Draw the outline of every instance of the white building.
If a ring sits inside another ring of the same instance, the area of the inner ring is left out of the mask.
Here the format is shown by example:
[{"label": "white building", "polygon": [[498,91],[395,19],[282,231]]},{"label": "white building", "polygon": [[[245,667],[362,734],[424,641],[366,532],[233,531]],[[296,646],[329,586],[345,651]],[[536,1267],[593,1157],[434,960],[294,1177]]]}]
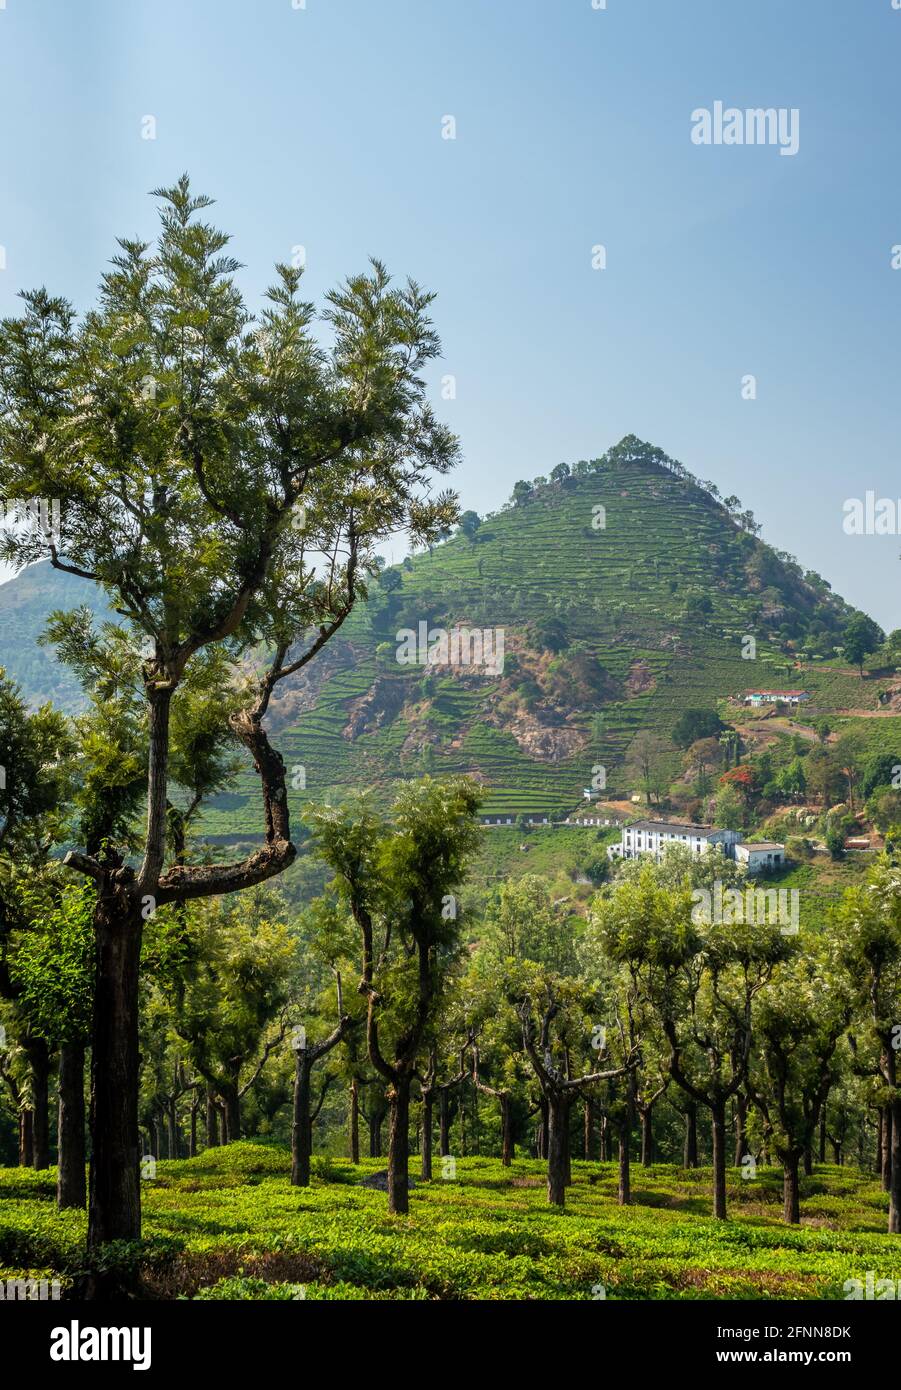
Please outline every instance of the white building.
[{"label": "white building", "polygon": [[752,691],[746,692],[743,698],[743,703],[754,708],[774,704],[784,704],[790,706],[797,706],[810,700],[810,695],[802,690],[766,690],[764,691]]},{"label": "white building", "polygon": [[643,820],[623,828],[620,844],[608,847],[608,858],[618,857],[632,859],[644,854],[653,854],[658,861],[664,849],[672,844],[682,844],[694,854],[706,853],[713,849],[718,849],[729,857],[734,857],[734,848],[742,839],[739,832],[707,826],[665,821]]},{"label": "white building", "polygon": [[[480,823],[483,827],[494,826],[516,826],[519,821],[519,816],[483,815],[480,818]],[[551,824],[549,816],[536,813],[527,815],[527,824],[531,826]]]},{"label": "white building", "polygon": [[752,843],[736,843],[735,848],[735,857],[737,862],[746,866],[748,873],[752,874],[782,866],[785,862],[784,846],[776,842],[761,841]]}]

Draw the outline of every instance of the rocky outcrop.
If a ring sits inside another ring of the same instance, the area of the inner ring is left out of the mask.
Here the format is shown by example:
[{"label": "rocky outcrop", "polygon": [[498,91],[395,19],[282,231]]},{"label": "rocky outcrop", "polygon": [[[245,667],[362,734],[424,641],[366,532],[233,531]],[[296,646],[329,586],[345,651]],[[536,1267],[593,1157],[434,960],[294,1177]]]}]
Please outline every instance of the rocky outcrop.
[{"label": "rocky outcrop", "polygon": [[348,721],[341,735],[349,741],[354,741],[362,735],[373,732],[391,723],[405,702],[404,684],[401,680],[378,676],[367,692],[350,705]]}]

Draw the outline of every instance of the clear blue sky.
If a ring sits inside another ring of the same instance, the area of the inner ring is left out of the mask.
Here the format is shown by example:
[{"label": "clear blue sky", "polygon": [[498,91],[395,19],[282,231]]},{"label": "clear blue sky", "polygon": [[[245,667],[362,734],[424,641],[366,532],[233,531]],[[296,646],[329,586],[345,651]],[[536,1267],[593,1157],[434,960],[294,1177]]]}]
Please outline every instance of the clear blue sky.
[{"label": "clear blue sky", "polygon": [[[901,497],[898,432],[901,271],[891,270],[891,247],[901,241],[901,13],[885,0],[617,0],[596,11],[589,0],[311,0],[296,10],[290,0],[7,0],[0,12],[0,238],[8,263],[0,275],[0,313],[12,312],[17,288],[44,282],[86,307],[116,235],[153,233],[155,213],[147,192],[188,169],[197,187],[215,196],[252,302],[297,243],[308,248],[307,290],[314,296],[375,254],[439,292],[435,313],[446,357],[434,375],[455,374],[458,399],[439,405],[462,438],[465,460],[455,479],[465,504],[483,513],[503,503],[517,478],[531,478],[561,461],[595,456],[627,432],[649,439],[754,510],[769,542],[792,552],[887,627],[901,626],[899,537],[845,537],[841,503],[866,491]],[[690,139],[692,111],[720,100],[738,107],[797,107],[801,150],[791,159],[772,147],[698,148]],[[748,372],[758,376],[758,400],[742,401],[739,382]],[[592,270],[591,248],[606,245],[607,270]],[[440,138],[445,115],[456,117],[456,141]],[[156,118],[157,139],[140,138],[147,114]]]}]

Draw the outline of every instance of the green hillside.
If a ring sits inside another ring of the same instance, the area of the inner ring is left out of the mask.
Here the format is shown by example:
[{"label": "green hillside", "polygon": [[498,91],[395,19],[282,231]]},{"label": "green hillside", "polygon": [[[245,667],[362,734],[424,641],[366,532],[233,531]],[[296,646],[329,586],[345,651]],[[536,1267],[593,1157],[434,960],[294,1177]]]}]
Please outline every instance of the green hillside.
[{"label": "green hillside", "polygon": [[96,586],[88,581],[61,571],[54,571],[47,561],[26,567],[15,579],[0,586],[0,664],[21,686],[26,699],[34,706],[50,701],[67,713],[72,713],[84,706],[84,695],[75,675],[57,660],[54,648],[39,643],[51,611],[87,606],[107,617],[107,608]]},{"label": "green hillside", "polygon": [[[343,629],[315,663],[273,701],[270,717],[296,802],[423,772],[470,772],[486,784],[486,814],[559,813],[574,808],[599,765],[606,770],[608,798],[626,797],[636,789],[628,754],[636,734],[645,729],[665,740],[673,777],[681,762],[669,736],[681,711],[718,705],[734,719],[739,710],[721,703],[754,686],[803,686],[811,695],[804,718],[825,712],[844,719],[878,710],[891,695],[891,679],[862,678],[834,656],[851,611],[822,578],[760,541],[752,515],[655,448],[629,436],[600,459],[556,467],[549,478],[517,484],[511,502],[495,515],[471,520],[447,541],[382,573]],[[0,662],[20,681],[30,701],[52,698],[66,710],[80,703],[75,681],[36,640],[51,609],[98,602],[93,586],[37,564],[0,589]],[[503,670],[494,674],[467,666],[399,664],[399,632],[435,631],[459,625],[503,634]],[[257,785],[250,768],[206,811],[206,834],[239,840],[258,831]],[[875,739],[891,731],[881,717],[868,732]],[[743,659],[750,636],[757,642],[754,659]]]},{"label": "green hillside", "polygon": [[[301,716],[292,712],[290,695],[275,715],[288,766],[304,769],[306,789],[294,791],[297,802],[340,788],[425,772],[470,772],[486,782],[486,813],[557,812],[575,807],[597,764],[606,767],[608,795],[626,795],[634,788],[623,770],[634,735],[646,728],[666,738],[684,709],[709,705],[758,685],[804,684],[814,709],[877,707],[882,688],[843,666],[836,670],[833,652],[851,610],[824,582],[755,538],[753,518],[719,499],[653,447],[628,438],[602,458],[514,490],[516,500],[482,522],[469,538],[461,533],[383,575],[305,691]],[[505,661],[501,677],[453,668],[408,667],[397,663],[398,631],[449,628],[456,623],[504,631]],[[245,825],[244,783],[210,812],[209,831],[239,835]],[[750,634],[758,642],[755,660],[742,659],[742,640]]]}]

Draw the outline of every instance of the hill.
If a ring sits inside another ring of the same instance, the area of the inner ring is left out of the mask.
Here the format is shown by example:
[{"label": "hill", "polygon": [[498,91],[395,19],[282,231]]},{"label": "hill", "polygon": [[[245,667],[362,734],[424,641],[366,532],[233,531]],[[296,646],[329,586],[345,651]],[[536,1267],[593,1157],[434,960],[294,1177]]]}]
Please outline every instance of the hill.
[{"label": "hill", "polygon": [[[547,478],[517,483],[510,503],[484,520],[468,512],[456,535],[380,574],[368,597],[317,661],[273,701],[270,720],[291,773],[292,796],[298,803],[356,785],[386,788],[393,778],[426,772],[469,772],[486,784],[486,813],[564,813],[579,804],[585,785],[606,783],[606,797],[627,797],[636,787],[628,757],[641,730],[658,737],[667,775],[677,775],[681,760],[669,737],[681,712],[716,705],[753,687],[804,685],[813,711],[877,710],[891,684],[865,681],[833,657],[852,611],[821,577],[761,541],[753,515],[655,448],[630,436],[598,459],[556,467]],[[78,703],[74,682],[35,641],[50,609],[97,600],[89,585],[35,565],[0,591],[0,658],[32,699],[53,698],[67,709]],[[206,830],[233,840],[257,832],[256,786],[250,769],[207,811]],[[478,642],[455,649],[459,628],[478,632]],[[438,662],[424,665],[423,637]]]},{"label": "hill", "polygon": [[[635,781],[624,769],[636,734],[645,729],[666,742],[671,773],[680,763],[669,736],[680,714],[762,685],[803,683],[823,710],[877,706],[883,691],[835,662],[834,651],[852,611],[823,579],[759,540],[753,517],[654,448],[629,437],[598,460],[556,468],[548,479],[516,484],[512,501],[492,517],[472,518],[446,542],[385,572],[323,660],[273,708],[280,746],[295,773],[298,800],[352,785],[384,785],[397,775],[468,771],[486,783],[486,813],[563,812],[575,807],[599,766],[606,770],[607,796],[628,795]],[[485,632],[486,649],[503,633],[503,671],[453,665],[401,665],[423,623],[428,633],[453,632],[456,624]],[[244,821],[243,785],[210,814],[210,830],[238,834]],[[757,644],[753,660],[743,657],[749,635]]]},{"label": "hill", "polygon": [[49,700],[66,713],[74,713],[85,705],[84,694],[73,673],[57,660],[54,648],[39,644],[49,616],[55,610],[67,610],[85,605],[104,617],[109,616],[104,597],[93,583],[61,571],[54,571],[48,561],[28,566],[14,579],[0,586],[0,666],[19,683],[28,702],[35,707]]}]

